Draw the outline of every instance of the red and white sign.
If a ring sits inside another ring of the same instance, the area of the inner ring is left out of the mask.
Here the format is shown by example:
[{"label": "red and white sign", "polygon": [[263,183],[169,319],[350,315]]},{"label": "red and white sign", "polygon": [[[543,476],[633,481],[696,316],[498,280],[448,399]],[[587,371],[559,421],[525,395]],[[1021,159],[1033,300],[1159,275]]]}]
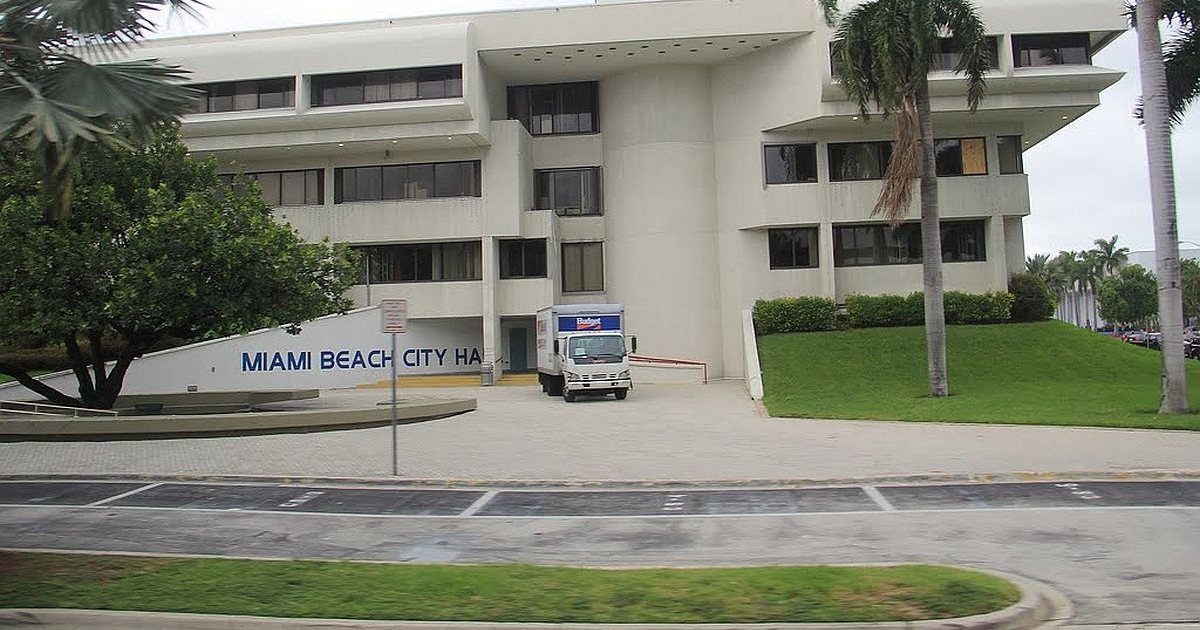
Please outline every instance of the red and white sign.
[{"label": "red and white sign", "polygon": [[389,333],[402,334],[407,332],[407,300],[403,299],[385,299],[380,302],[381,324],[381,333]]}]

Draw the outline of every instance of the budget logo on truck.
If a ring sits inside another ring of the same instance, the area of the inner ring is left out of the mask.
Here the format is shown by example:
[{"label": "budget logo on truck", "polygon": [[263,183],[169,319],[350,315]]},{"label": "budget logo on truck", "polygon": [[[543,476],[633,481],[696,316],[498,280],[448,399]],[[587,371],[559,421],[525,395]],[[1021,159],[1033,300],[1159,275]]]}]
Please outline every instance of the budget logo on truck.
[{"label": "budget logo on truck", "polygon": [[576,331],[598,331],[602,330],[602,322],[600,318],[594,317],[581,317],[576,319]]}]

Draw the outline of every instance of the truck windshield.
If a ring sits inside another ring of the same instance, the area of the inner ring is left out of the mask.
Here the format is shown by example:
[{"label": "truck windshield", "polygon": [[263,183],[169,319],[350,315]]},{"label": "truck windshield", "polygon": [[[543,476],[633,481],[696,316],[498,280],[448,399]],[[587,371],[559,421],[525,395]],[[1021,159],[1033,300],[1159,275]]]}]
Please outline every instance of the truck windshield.
[{"label": "truck windshield", "polygon": [[623,337],[619,335],[590,335],[571,337],[568,342],[568,357],[573,360],[600,363],[619,362],[623,356],[625,350]]}]

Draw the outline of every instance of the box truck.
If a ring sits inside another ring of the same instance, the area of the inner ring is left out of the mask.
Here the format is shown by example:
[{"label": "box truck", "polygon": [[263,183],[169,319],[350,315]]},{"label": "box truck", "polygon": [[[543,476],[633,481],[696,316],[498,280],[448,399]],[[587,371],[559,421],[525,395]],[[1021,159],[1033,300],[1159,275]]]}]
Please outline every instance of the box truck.
[{"label": "box truck", "polygon": [[566,402],[574,402],[579,395],[601,396],[611,393],[619,400],[625,399],[632,386],[628,354],[636,351],[636,338],[630,336],[628,348],[624,331],[624,312],[621,304],[580,304],[548,306],[538,311],[536,321],[537,363],[540,383],[544,392],[551,396],[562,396]]}]

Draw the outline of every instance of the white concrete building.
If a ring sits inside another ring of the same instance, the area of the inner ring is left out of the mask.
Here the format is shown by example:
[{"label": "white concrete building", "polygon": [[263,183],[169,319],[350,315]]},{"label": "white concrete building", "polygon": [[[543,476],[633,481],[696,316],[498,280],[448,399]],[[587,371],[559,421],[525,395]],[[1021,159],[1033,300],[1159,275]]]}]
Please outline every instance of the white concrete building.
[{"label": "white concrete building", "polygon": [[[741,311],[761,297],[820,294],[842,301],[849,293],[914,292],[921,287],[919,234],[914,224],[893,232],[870,216],[893,135],[890,121],[863,122],[830,75],[830,32],[809,0],[598,0],[594,5],[392,20],[157,40],[137,51],[190,69],[209,97],[182,127],[195,156],[215,156],[224,171],[257,174],[278,215],[307,238],[343,241],[362,249],[370,262],[353,296],[360,307],[398,296],[409,299],[410,317],[445,321],[449,329],[480,331],[456,345],[482,347],[483,362],[518,371],[533,367],[535,310],[552,303],[621,302],[644,355],[704,361],[713,377],[742,375]],[[996,51],[986,99],[978,114],[967,113],[963,81],[945,70],[931,78],[940,163],[946,288],[973,291],[1000,290],[1024,262],[1022,220],[1030,206],[1020,154],[1098,104],[1098,93],[1122,75],[1090,64],[1092,55],[1126,29],[1120,0],[978,0]],[[956,53],[948,49],[936,62],[951,68]]]}]

